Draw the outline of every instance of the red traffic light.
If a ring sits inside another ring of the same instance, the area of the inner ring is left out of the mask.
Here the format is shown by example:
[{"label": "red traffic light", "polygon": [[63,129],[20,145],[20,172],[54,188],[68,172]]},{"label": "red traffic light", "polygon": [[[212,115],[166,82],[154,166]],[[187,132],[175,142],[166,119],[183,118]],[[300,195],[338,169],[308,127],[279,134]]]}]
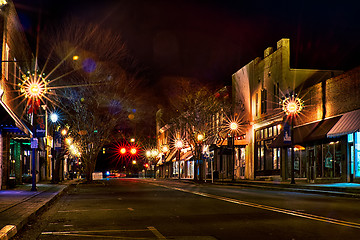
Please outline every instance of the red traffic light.
[{"label": "red traffic light", "polygon": [[137,149],[134,147],[133,146],[130,150],[130,152],[133,156],[134,155],[137,153]]},{"label": "red traffic light", "polygon": [[126,153],[126,149],[127,148],[124,147],[120,148],[120,152],[121,154],[125,154]]},{"label": "red traffic light", "polygon": [[147,164],[146,162],[145,167],[148,168],[149,166],[148,162]]}]

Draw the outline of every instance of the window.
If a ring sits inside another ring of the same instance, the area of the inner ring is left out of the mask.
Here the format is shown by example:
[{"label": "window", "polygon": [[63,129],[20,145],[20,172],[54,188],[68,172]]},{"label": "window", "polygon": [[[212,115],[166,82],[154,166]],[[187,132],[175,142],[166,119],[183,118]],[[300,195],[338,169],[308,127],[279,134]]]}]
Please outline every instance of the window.
[{"label": "window", "polygon": [[267,112],[267,90],[265,89],[264,88],[261,92],[261,114],[263,114]]},{"label": "window", "polygon": [[259,105],[258,100],[258,93],[256,93],[255,98],[255,115],[258,116],[258,103]]},{"label": "window", "polygon": [[4,75],[7,81],[9,78],[9,57],[10,53],[9,55],[10,49],[9,47],[6,43],[5,46],[6,44],[5,48],[4,63],[3,61],[4,71]]},{"label": "window", "polygon": [[275,83],[274,85],[274,89],[273,96],[274,96],[273,103],[273,108],[275,109],[280,107],[280,102],[279,91],[280,93],[279,88],[279,83]]},{"label": "window", "polygon": [[273,136],[273,130],[272,132],[273,128],[271,126],[268,130],[268,134],[270,138],[271,137]]}]

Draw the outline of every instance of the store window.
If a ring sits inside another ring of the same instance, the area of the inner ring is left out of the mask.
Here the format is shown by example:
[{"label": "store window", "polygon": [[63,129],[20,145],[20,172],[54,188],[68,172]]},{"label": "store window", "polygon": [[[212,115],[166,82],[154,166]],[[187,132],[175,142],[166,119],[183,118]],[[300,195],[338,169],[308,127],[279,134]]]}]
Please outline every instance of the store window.
[{"label": "store window", "polygon": [[332,142],[327,144],[323,144],[323,168],[324,172],[323,173],[323,177],[328,178],[340,177],[341,175],[341,150],[339,142]]},{"label": "store window", "polygon": [[354,170],[355,176],[356,178],[360,178],[360,132],[356,132],[355,134],[354,141],[354,152],[355,156],[354,161]]},{"label": "store window", "polygon": [[280,169],[280,150],[282,149],[278,148],[273,148],[273,168],[276,169]]}]

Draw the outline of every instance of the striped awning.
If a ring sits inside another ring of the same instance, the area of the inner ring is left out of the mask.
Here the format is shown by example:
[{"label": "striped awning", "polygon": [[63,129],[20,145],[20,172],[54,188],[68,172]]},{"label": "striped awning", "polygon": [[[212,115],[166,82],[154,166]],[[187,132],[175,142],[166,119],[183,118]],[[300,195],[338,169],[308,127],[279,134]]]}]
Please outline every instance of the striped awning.
[{"label": "striped awning", "polygon": [[185,153],[181,155],[180,159],[183,161],[187,161],[193,157],[192,151],[187,151],[189,152],[185,152]]},{"label": "striped awning", "polygon": [[177,151],[175,148],[174,150],[172,150],[166,158],[165,162],[169,162],[170,161],[174,158],[175,154]]},{"label": "striped awning", "polygon": [[344,114],[340,119],[332,128],[329,132],[328,131],[327,137],[332,138],[337,137],[348,134],[353,133],[360,130],[360,109],[350,112]]}]

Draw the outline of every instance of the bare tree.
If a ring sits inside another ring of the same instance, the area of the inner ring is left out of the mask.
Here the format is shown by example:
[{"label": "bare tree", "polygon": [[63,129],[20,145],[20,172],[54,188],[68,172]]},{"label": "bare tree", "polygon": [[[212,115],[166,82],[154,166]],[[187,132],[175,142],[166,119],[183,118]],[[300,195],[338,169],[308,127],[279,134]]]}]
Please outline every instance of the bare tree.
[{"label": "bare tree", "polygon": [[70,127],[71,135],[81,152],[82,164],[86,174],[87,180],[91,180],[91,175],[94,170],[99,152],[103,145],[111,142],[114,129],[120,124],[129,124],[129,116],[143,100],[143,95],[138,93],[138,89],[142,82],[136,70],[136,64],[129,55],[119,35],[105,29],[99,25],[88,23],[81,23],[73,20],[62,29],[57,29],[57,33],[53,35],[51,39],[52,45],[51,54],[44,62],[45,67],[49,73],[50,87],[53,96],[48,98],[56,106],[60,107],[65,114],[67,123]]},{"label": "bare tree", "polygon": [[[172,99],[172,105],[175,110],[176,108],[176,114],[174,118],[172,118],[173,127],[174,131],[180,133],[182,138],[187,146],[191,147],[195,161],[195,168],[199,167],[200,172],[199,179],[197,179],[197,173],[194,180],[202,180],[203,171],[202,146],[212,144],[216,141],[218,130],[219,130],[214,123],[213,117],[220,112],[228,112],[230,109],[230,104],[227,102],[219,99],[215,93],[215,92],[204,86],[202,86],[197,83],[182,80],[178,85],[179,86],[177,94]],[[198,135],[203,135],[201,140]]]}]

